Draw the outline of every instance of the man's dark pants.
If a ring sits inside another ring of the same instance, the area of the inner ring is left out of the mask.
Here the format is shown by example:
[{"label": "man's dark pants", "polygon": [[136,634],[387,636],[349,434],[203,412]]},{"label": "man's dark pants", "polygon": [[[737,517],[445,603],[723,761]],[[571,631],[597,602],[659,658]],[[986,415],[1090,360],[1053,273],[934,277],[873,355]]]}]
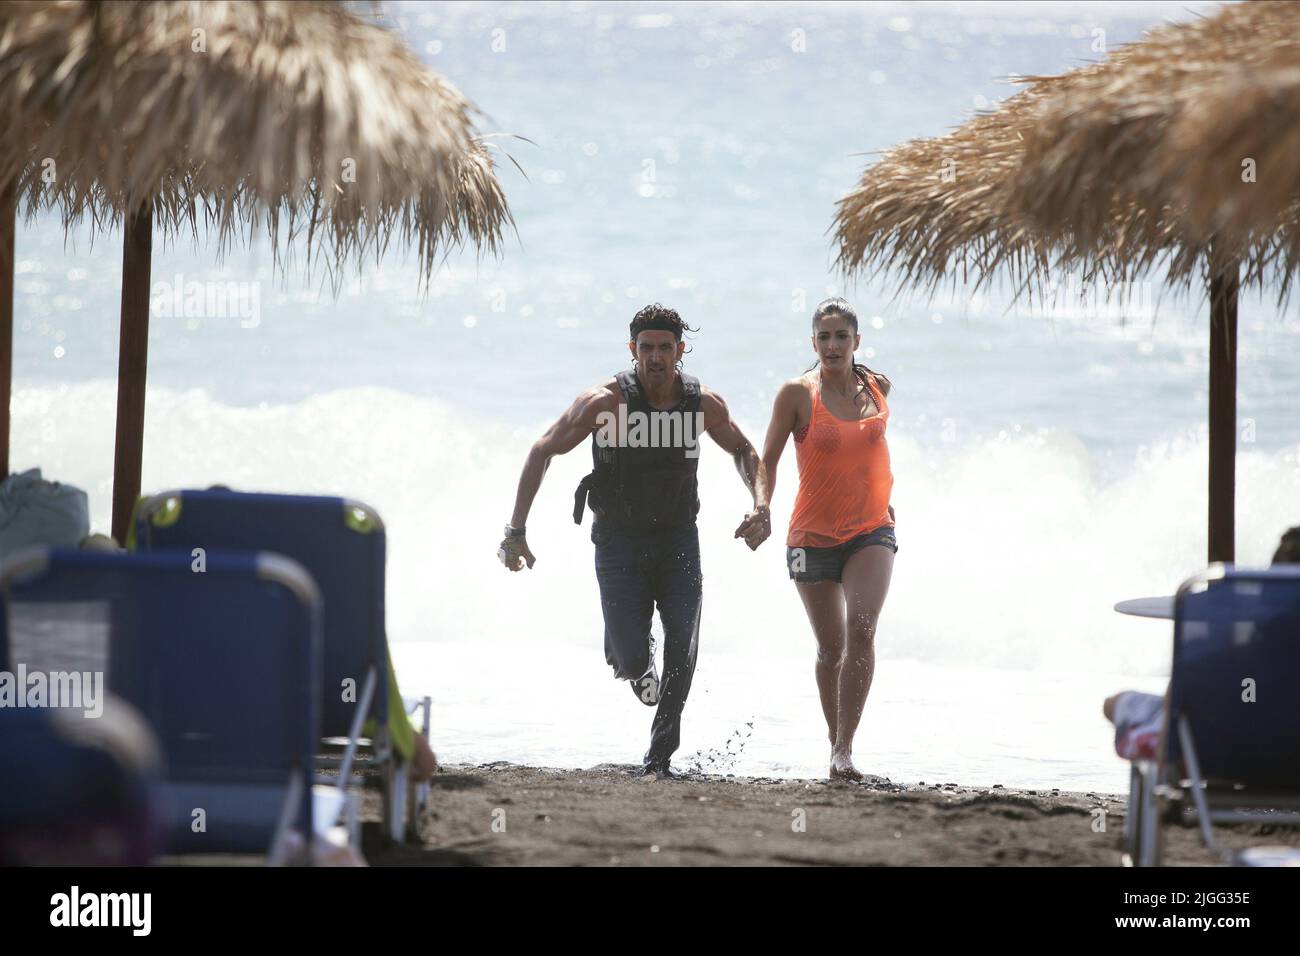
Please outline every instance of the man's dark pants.
[{"label": "man's dark pants", "polygon": [[660,698],[652,726],[650,747],[643,760],[646,765],[666,764],[679,745],[681,716],[695,669],[702,598],[702,580],[697,527],[694,522],[677,528],[648,532],[622,531],[596,523],[592,526],[591,539],[595,545],[595,565],[604,616],[606,658],[619,679],[634,680],[644,675],[650,664],[649,639],[654,608],[657,604],[664,633],[664,670],[660,680]]}]

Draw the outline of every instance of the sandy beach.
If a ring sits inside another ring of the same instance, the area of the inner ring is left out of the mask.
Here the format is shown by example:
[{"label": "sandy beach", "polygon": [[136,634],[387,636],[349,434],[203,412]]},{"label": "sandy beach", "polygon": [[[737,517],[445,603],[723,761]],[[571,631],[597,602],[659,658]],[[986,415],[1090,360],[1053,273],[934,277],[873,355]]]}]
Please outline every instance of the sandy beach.
[{"label": "sandy beach", "polygon": [[[367,861],[380,866],[488,866],[511,865],[620,866],[669,865],[1120,866],[1126,795],[970,787],[944,781],[860,785],[827,781],[701,776],[666,782],[635,776],[633,767],[606,764],[583,770],[544,769],[496,763],[477,766],[448,766],[436,775],[429,808],[420,822],[421,845],[379,846],[377,797],[369,793],[363,843]],[[1215,829],[1229,847],[1270,844],[1300,845],[1300,831],[1254,826]],[[1166,832],[1168,865],[1213,865],[1193,828],[1169,827]],[[1093,830],[1098,809],[1104,812],[1105,832]]]}]

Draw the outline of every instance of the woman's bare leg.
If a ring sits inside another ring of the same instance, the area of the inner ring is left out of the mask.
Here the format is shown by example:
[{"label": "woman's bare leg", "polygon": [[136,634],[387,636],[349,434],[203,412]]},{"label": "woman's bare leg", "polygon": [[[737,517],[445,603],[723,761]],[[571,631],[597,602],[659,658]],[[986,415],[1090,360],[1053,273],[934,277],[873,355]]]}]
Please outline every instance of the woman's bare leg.
[{"label": "woman's bare leg", "polygon": [[873,545],[858,550],[847,561],[842,575],[847,614],[844,658],[839,673],[837,730],[832,752],[832,775],[861,779],[861,775],[853,765],[851,757],[854,738],[874,675],[875,652],[874,641],[877,623],[890,584],[894,554],[888,547]]},{"label": "woman's bare leg", "polygon": [[817,643],[815,673],[821,704],[828,729],[828,738],[834,746],[838,722],[838,692],[840,663],[843,656],[845,641],[845,602],[843,588],[839,582],[797,583],[796,587],[805,606]]}]

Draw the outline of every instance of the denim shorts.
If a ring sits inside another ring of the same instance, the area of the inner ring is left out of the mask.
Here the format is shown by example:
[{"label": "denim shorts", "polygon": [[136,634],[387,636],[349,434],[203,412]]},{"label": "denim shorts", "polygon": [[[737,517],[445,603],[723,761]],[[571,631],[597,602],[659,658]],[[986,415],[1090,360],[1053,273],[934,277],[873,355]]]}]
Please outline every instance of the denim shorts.
[{"label": "denim shorts", "polygon": [[894,525],[884,525],[878,528],[858,535],[846,542],[831,547],[787,547],[787,566],[790,578],[796,582],[811,583],[827,581],[840,583],[844,566],[852,555],[863,548],[874,545],[886,546],[897,554],[898,548]]}]

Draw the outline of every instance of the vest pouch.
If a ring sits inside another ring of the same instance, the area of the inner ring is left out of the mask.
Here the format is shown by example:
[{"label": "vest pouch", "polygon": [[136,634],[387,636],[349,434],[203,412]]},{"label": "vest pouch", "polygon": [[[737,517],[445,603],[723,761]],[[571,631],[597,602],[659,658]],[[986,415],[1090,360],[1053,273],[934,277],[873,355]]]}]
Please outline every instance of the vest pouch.
[{"label": "vest pouch", "polygon": [[581,524],[584,508],[589,507],[595,517],[608,516],[610,508],[609,504],[613,499],[611,481],[607,472],[598,469],[593,471],[582,479],[576,490],[573,516],[575,524]]}]

